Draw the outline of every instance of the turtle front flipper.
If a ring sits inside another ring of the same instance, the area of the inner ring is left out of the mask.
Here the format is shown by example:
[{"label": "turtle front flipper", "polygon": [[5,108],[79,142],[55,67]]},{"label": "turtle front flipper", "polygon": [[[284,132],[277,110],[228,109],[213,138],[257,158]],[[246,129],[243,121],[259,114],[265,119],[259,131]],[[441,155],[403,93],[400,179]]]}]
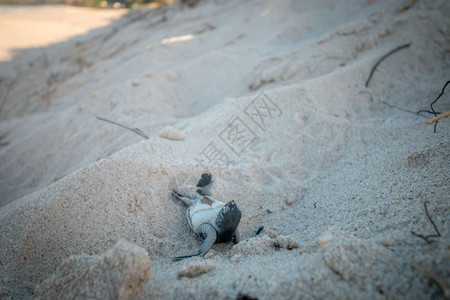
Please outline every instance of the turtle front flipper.
[{"label": "turtle front flipper", "polygon": [[173,259],[176,261],[177,261],[187,258],[193,257],[195,256],[199,256],[200,254],[201,253],[197,253],[195,254],[183,256],[174,257]]},{"label": "turtle front flipper", "polygon": [[234,236],[233,235],[233,240],[234,244],[238,244],[240,242],[241,238],[239,231],[240,230],[236,230]]},{"label": "turtle front flipper", "polygon": [[199,230],[201,234],[202,234],[205,239],[200,250],[200,256],[204,256],[211,248],[216,241],[217,239],[217,234],[215,229],[212,225],[208,224],[201,224]]},{"label": "turtle front flipper", "polygon": [[173,259],[178,260],[195,256],[204,256],[211,248],[215,242],[217,238],[217,234],[213,226],[209,224],[202,224],[199,229],[199,232],[205,239],[198,253],[190,255],[176,257]]}]

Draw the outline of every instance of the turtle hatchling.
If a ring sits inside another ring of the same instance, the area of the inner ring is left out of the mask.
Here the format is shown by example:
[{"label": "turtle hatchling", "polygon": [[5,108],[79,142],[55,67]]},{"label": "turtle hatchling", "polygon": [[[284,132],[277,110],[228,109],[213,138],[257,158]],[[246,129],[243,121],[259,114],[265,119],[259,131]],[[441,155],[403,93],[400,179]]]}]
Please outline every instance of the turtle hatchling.
[{"label": "turtle hatchling", "polygon": [[179,260],[195,256],[204,256],[210,250],[214,243],[224,243],[232,240],[237,244],[240,239],[239,233],[237,229],[242,215],[234,200],[231,201],[226,204],[213,198],[210,192],[210,187],[212,179],[212,175],[204,173],[201,177],[194,191],[183,191],[183,188],[171,191],[173,195],[184,203],[188,208],[186,213],[189,224],[191,228],[196,234],[204,239],[204,241],[199,251],[194,254],[176,257],[175,260]]}]

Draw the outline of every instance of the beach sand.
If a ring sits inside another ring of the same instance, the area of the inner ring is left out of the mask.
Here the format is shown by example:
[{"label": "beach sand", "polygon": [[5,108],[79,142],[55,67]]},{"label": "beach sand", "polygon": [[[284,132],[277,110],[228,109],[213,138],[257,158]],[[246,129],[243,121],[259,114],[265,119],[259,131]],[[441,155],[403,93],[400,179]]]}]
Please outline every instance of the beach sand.
[{"label": "beach sand", "polygon": [[36,47],[44,47],[65,41],[78,35],[85,34],[93,29],[105,26],[126,13],[126,10],[99,10],[67,6],[6,6],[0,7],[0,61],[10,60],[16,55],[20,54],[21,50]]},{"label": "beach sand", "polygon": [[[275,299],[449,298],[450,225],[449,117],[438,122],[436,129],[425,122],[434,115],[415,111],[428,110],[450,77],[450,26],[448,1],[240,1],[202,1],[193,10],[177,4],[158,10],[134,10],[108,25],[56,44],[21,51],[0,64],[0,163],[0,296],[30,298],[37,285],[40,294],[59,265],[73,254],[102,257],[122,239],[146,250],[152,262],[151,278],[141,291],[140,298],[171,299]],[[202,241],[191,232],[185,216],[185,208],[169,195],[175,183],[184,181],[195,182],[205,170],[213,174],[215,196],[225,202],[235,200],[243,214],[239,228],[243,239],[239,244],[218,244],[204,257],[174,262],[171,257],[196,252]],[[364,86],[375,63],[392,49],[409,44],[380,63],[368,85]],[[438,112],[450,111],[449,89],[433,107]],[[101,120],[97,116],[139,130],[144,136]],[[441,236],[424,239],[416,235],[436,235],[425,208]]]}]

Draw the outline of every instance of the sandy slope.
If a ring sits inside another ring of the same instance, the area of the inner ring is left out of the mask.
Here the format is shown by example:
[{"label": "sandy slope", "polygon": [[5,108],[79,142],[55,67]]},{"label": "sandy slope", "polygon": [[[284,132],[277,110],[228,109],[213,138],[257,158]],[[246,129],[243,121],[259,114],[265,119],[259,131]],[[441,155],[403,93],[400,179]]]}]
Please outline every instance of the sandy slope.
[{"label": "sandy slope", "polygon": [[[449,120],[439,122],[436,134],[423,117],[388,106],[384,102],[412,111],[427,109],[449,77],[449,4],[444,1],[422,1],[408,8],[409,1],[375,1],[371,6],[362,1],[284,1],[209,1],[192,10],[176,7],[160,11],[134,11],[112,25],[59,45],[25,52],[0,68],[3,94],[9,86],[8,97],[1,111],[0,136],[7,145],[0,148],[1,227],[0,288],[7,295],[29,296],[34,287],[51,274],[62,260],[71,254],[98,254],[110,248],[121,238],[146,248],[153,261],[153,275],[141,298],[236,298],[239,293],[259,298],[441,298],[450,293],[447,280],[449,249]],[[196,251],[200,242],[189,230],[182,208],[167,194],[173,178],[183,173],[197,177],[205,169],[197,164],[200,159],[215,177],[215,194],[226,201],[235,199],[244,212],[240,227],[245,240],[237,245],[216,245],[207,258],[172,263],[169,257]],[[216,268],[200,278],[176,278],[183,265],[206,262]],[[412,235],[410,230],[427,235],[434,231],[424,212],[424,201],[442,235],[431,245]],[[363,85],[373,64],[389,50],[406,43],[412,44],[382,62],[367,88]],[[116,126],[95,119],[96,115],[138,128],[150,136],[149,140]],[[434,108],[440,111],[450,110],[447,93]],[[167,126],[165,131],[180,136],[182,140],[164,139],[158,134]],[[282,247],[286,235],[300,246],[289,250]],[[254,232],[263,225],[265,229],[257,237]]]}]

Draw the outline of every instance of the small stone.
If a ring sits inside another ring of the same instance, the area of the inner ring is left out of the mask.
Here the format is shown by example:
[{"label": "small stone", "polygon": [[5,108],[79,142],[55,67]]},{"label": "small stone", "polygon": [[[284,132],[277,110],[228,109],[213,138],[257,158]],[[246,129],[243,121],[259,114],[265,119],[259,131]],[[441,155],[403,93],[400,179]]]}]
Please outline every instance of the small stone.
[{"label": "small stone", "polygon": [[264,226],[260,226],[262,227],[259,227],[255,233],[255,235],[259,235],[264,229]]},{"label": "small stone", "polygon": [[178,141],[182,141],[185,139],[183,134],[172,126],[167,126],[162,129],[159,134],[159,137],[171,140]]},{"label": "small stone", "polygon": [[184,266],[183,267],[177,274],[177,278],[186,277],[191,278],[199,276],[203,274],[207,273],[216,268],[214,264],[196,263],[192,264],[188,264]]}]

